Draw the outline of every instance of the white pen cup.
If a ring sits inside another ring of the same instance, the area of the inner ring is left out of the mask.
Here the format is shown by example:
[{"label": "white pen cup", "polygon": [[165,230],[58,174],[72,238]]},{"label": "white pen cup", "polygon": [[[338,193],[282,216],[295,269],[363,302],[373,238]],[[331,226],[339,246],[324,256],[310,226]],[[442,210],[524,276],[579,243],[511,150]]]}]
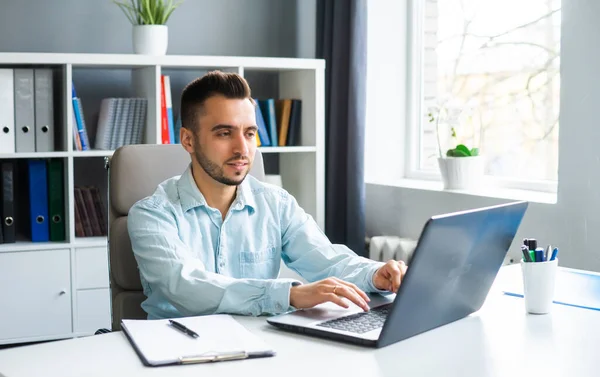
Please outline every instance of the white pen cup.
[{"label": "white pen cup", "polygon": [[523,278],[525,307],[527,312],[533,314],[545,314],[550,313],[554,297],[556,274],[558,263],[558,257],[553,260],[544,262],[529,262],[521,261],[522,272]]}]

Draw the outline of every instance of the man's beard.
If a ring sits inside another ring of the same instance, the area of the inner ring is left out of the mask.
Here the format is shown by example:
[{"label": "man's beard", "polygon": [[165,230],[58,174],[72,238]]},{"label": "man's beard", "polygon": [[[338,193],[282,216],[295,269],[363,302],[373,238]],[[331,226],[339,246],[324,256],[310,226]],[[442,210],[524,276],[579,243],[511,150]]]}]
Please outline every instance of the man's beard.
[{"label": "man's beard", "polygon": [[[212,178],[217,181],[223,184],[231,186],[236,186],[242,183],[249,171],[249,170],[244,173],[238,171],[239,177],[238,179],[232,179],[225,177],[223,169],[203,154],[199,148],[195,148],[195,155],[196,159],[205,172]],[[242,159],[241,155],[233,157],[230,162]],[[247,159],[248,163],[248,167],[251,165]]]}]

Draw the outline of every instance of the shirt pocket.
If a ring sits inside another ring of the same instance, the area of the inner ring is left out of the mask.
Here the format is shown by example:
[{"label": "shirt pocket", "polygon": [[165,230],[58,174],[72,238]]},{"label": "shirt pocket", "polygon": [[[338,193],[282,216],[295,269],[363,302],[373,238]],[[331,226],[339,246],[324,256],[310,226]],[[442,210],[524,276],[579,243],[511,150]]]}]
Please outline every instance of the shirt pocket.
[{"label": "shirt pocket", "polygon": [[275,246],[271,246],[263,249],[250,251],[242,251],[240,255],[241,277],[244,278],[267,279],[272,279],[277,278],[279,272],[281,256],[279,248]]}]

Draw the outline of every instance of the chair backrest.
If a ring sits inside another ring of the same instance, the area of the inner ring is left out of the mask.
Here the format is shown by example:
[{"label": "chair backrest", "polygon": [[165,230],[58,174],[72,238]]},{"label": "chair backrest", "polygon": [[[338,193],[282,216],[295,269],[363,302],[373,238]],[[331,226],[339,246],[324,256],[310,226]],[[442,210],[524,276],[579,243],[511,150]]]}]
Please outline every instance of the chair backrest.
[{"label": "chair backrest", "polygon": [[[109,259],[112,305],[112,330],[119,330],[121,319],[141,319],[147,316],[140,305],[145,298],[142,288],[136,261],[133,254],[127,228],[127,218],[129,210],[137,201],[152,194],[160,183],[169,178],[182,174],[190,163],[190,156],[181,145],[127,145],[116,150],[108,163],[109,181],[109,234],[108,238],[109,252]],[[252,169],[249,174],[264,182],[264,166],[261,152],[257,150]]]}]

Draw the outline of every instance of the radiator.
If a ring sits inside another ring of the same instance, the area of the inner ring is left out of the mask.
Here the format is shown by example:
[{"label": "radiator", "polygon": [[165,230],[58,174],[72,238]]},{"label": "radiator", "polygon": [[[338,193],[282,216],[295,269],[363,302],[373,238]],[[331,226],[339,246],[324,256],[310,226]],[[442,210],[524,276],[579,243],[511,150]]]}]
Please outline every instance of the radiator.
[{"label": "radiator", "polygon": [[366,240],[369,252],[369,258],[373,260],[386,262],[391,259],[404,261],[408,265],[418,241],[412,239],[395,236],[374,236]]}]

